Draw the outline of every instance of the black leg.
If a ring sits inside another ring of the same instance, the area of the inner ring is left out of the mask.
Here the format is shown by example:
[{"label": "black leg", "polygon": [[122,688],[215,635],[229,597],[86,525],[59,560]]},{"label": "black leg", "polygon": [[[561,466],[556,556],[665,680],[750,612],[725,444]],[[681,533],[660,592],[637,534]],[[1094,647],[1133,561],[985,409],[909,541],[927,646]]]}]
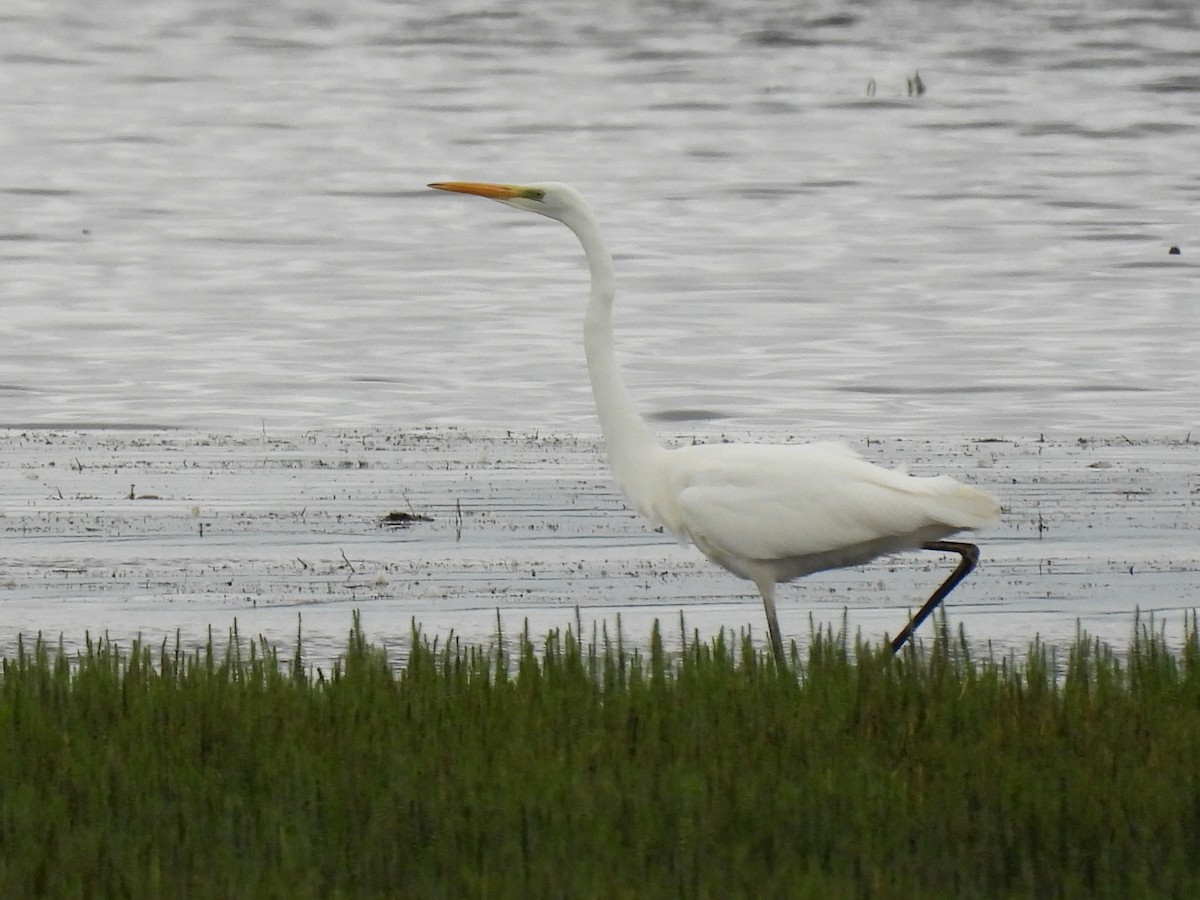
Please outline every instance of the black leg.
[{"label": "black leg", "polygon": [[975,567],[979,558],[978,546],[969,543],[949,541],[932,541],[923,545],[923,549],[935,551],[958,553],[962,557],[956,568],[894,639],[891,644],[893,653],[898,653],[914,632],[945,598]]}]

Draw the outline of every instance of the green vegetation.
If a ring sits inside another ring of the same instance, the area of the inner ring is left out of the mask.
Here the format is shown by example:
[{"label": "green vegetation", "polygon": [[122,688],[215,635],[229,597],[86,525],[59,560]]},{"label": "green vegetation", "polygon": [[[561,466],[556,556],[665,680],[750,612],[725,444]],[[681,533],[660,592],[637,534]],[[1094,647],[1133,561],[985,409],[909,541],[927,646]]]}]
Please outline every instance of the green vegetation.
[{"label": "green vegetation", "polygon": [[1200,896],[1200,644],[1194,615],[1181,651],[1169,651],[1161,634],[1140,624],[1124,655],[1085,637],[1060,655],[1036,643],[1024,658],[978,659],[942,624],[929,645],[900,655],[831,633],[817,634],[795,673],[782,673],[747,643],[695,642],[668,656],[656,631],[647,653],[631,652],[601,636],[583,645],[572,632],[487,650],[415,640],[409,664],[397,673],[354,624],[346,654],[330,674],[282,664],[272,648],[232,639],[224,654],[95,644],[73,659],[40,642],[4,663],[0,675],[0,897],[100,897],[1083,897]]}]

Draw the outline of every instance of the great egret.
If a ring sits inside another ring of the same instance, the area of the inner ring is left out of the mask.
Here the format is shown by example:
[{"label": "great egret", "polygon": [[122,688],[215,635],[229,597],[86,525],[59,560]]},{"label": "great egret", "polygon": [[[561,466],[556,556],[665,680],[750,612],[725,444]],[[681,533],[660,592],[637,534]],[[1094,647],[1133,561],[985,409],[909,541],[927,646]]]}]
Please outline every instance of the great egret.
[{"label": "great egret", "polygon": [[998,518],[999,504],[989,493],[946,476],[916,477],[870,463],[845,446],[831,442],[800,445],[721,444],[663,447],[637,411],[618,371],[613,344],[612,311],[615,293],[613,264],[591,207],[573,187],[556,183],[517,185],[464,182],[431,183],[430,188],[485,197],[560,221],[572,230],[582,245],[590,273],[590,299],[584,319],[584,345],[592,389],[611,469],[625,497],[644,517],[694,545],[718,565],[755,584],[764,602],[772,649],[778,664],[785,665],[784,647],[775,606],[775,585],[823,570],[864,564],[878,556],[912,548],[959,553],[959,565],[894,639],[891,649],[898,652],[915,629],[978,563],[978,548],[972,544],[942,540],[960,531],[981,528]]}]

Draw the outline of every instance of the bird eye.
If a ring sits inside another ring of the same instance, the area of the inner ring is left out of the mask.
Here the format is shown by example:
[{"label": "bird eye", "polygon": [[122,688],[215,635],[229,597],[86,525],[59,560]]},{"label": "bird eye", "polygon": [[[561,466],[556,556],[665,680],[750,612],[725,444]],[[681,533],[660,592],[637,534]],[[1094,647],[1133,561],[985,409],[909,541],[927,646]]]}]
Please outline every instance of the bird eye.
[{"label": "bird eye", "polygon": [[543,201],[545,196],[545,191],[540,189],[529,189],[525,194],[525,198],[531,200],[539,202]]}]

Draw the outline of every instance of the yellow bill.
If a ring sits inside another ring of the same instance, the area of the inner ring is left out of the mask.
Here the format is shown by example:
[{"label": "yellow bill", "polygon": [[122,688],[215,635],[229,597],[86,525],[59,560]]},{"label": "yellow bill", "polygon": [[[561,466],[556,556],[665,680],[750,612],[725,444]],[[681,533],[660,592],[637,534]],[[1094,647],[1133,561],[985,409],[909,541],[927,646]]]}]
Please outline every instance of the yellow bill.
[{"label": "yellow bill", "polygon": [[507,200],[530,197],[531,190],[523,186],[487,183],[463,182],[443,182],[428,184],[432,188],[445,191],[471,194],[497,200]]}]

